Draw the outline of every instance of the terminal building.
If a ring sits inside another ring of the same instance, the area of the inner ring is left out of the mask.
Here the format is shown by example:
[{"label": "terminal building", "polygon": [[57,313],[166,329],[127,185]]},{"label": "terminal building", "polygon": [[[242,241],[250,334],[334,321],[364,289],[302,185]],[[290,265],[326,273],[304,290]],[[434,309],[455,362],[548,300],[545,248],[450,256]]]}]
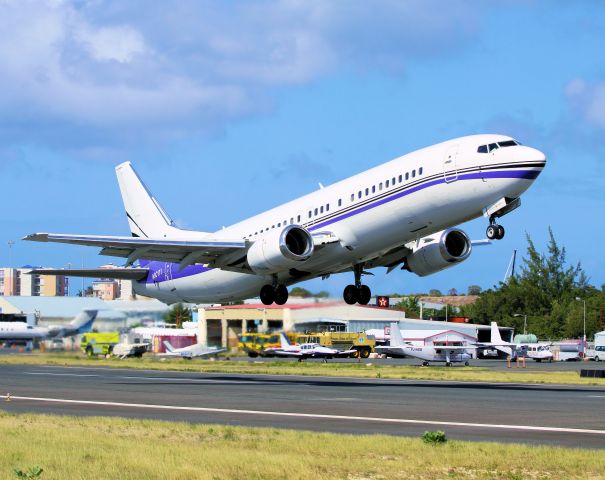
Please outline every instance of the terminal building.
[{"label": "terminal building", "polygon": [[[400,310],[370,306],[350,305],[340,302],[293,303],[282,306],[273,305],[253,304],[226,306],[214,306],[198,310],[198,338],[201,343],[229,348],[237,345],[238,335],[249,332],[265,332],[282,330],[289,331],[338,331],[359,332],[369,330],[386,331],[392,322],[398,322],[402,330],[453,331],[481,342],[490,340],[490,326],[456,322],[422,320],[406,318],[405,312]],[[503,340],[512,340],[512,329],[500,328]]]}]

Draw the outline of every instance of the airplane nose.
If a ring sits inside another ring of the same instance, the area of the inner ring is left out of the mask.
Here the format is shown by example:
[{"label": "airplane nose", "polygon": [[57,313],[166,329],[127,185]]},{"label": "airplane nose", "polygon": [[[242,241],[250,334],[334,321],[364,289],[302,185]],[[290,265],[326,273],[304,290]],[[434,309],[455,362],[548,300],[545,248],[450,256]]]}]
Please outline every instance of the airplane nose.
[{"label": "airplane nose", "polygon": [[537,149],[530,147],[524,146],[520,146],[520,150],[517,157],[519,161],[524,162],[530,161],[533,162],[546,162],[546,155],[541,151]]}]

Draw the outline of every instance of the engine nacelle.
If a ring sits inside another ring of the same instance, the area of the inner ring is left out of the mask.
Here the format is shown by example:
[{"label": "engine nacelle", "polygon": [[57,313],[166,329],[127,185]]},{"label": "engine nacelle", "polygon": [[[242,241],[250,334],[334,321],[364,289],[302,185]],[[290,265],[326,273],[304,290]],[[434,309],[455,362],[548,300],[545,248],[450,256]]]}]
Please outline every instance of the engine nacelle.
[{"label": "engine nacelle", "polygon": [[426,237],[420,240],[420,247],[406,257],[406,268],[419,276],[426,276],[448,268],[467,259],[471,255],[472,245],[470,239],[464,231],[455,228],[451,228]]},{"label": "engine nacelle", "polygon": [[297,225],[289,225],[281,230],[273,230],[258,238],[248,251],[247,256],[247,260],[250,267],[255,273],[264,274],[270,274],[279,272],[296,266],[310,258],[314,250],[314,245],[312,235],[304,228]]}]

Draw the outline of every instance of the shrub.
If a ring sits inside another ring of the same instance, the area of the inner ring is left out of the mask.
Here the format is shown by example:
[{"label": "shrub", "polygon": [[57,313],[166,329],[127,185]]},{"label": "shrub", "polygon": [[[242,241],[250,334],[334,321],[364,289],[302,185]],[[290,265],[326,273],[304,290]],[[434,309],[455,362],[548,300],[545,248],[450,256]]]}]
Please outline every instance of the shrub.
[{"label": "shrub", "polygon": [[425,431],[423,435],[422,434],[422,439],[424,443],[433,445],[442,444],[447,442],[446,434],[442,431]]}]

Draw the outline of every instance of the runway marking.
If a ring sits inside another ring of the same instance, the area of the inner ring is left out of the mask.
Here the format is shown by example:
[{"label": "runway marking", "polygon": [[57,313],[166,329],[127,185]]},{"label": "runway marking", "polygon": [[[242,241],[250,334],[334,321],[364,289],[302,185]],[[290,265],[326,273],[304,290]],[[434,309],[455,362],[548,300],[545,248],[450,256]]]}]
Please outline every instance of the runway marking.
[{"label": "runway marking", "polygon": [[[193,383],[233,383],[240,384],[243,382],[236,380],[212,379],[198,379],[178,377],[156,377],[134,376],[129,376],[119,375],[111,376],[96,374],[86,374],[64,373],[38,372],[24,372],[24,374],[31,375],[54,376],[81,377],[102,377],[109,381],[114,379],[143,380],[170,381],[182,382],[185,381]],[[267,383],[262,381],[246,381],[245,384],[262,384]]]},{"label": "runway marking", "polygon": [[[36,397],[14,396],[9,396],[13,402],[17,400],[51,403],[85,405],[112,407],[125,407],[130,408],[198,412],[225,413],[244,415],[273,416],[278,417],[303,418],[338,420],[372,422],[398,424],[430,425],[510,430],[533,431],[559,433],[575,433],[605,435],[605,430],[584,429],[576,428],[494,424],[459,422],[427,420],[369,417],[289,412],[278,412],[255,410],[232,409],[218,408],[164,405],[82,400]],[[0,398],[6,399],[7,395],[0,395]]]}]

